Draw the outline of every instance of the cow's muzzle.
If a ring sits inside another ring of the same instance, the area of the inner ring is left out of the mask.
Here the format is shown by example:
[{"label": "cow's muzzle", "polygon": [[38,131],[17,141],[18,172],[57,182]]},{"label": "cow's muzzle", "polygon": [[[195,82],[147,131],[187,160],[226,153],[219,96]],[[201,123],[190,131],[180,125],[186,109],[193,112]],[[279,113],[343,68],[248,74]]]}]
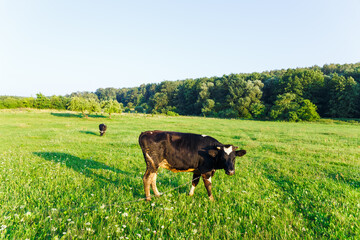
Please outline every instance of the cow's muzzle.
[{"label": "cow's muzzle", "polygon": [[235,170],[228,170],[230,171],[226,171],[225,173],[230,176],[235,174]]}]

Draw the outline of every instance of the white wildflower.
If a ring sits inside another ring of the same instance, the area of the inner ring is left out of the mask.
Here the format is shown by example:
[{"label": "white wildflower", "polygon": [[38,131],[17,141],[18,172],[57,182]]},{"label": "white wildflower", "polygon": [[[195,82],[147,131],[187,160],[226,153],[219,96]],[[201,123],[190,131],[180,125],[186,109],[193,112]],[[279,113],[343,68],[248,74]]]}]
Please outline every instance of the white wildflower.
[{"label": "white wildflower", "polygon": [[161,227],[163,230],[164,226],[164,225],[162,225]]},{"label": "white wildflower", "polygon": [[92,224],[90,222],[86,222],[88,223],[86,223],[84,224],[88,226]]},{"label": "white wildflower", "polygon": [[155,205],[155,203],[151,203],[151,206],[154,207]]},{"label": "white wildflower", "polygon": [[140,238],[141,238],[141,235],[139,234],[135,234]]},{"label": "white wildflower", "polygon": [[56,227],[51,227],[53,228],[50,230],[55,231],[58,229]]},{"label": "white wildflower", "polygon": [[126,225],[122,225],[123,228],[126,228]]},{"label": "white wildflower", "polygon": [[1,231],[5,230],[7,227],[6,225],[1,225],[0,230]]},{"label": "white wildflower", "polygon": [[26,216],[30,216],[31,214],[31,212],[28,212],[24,215]]},{"label": "white wildflower", "polygon": [[150,231],[150,229],[148,228],[145,229],[146,231]]},{"label": "white wildflower", "polygon": [[193,229],[193,233],[196,234],[198,230],[197,229]]},{"label": "white wildflower", "polygon": [[104,204],[99,208],[103,209],[107,206]]},{"label": "white wildflower", "polygon": [[124,212],[122,215],[123,217],[127,217],[128,215],[128,213]]}]

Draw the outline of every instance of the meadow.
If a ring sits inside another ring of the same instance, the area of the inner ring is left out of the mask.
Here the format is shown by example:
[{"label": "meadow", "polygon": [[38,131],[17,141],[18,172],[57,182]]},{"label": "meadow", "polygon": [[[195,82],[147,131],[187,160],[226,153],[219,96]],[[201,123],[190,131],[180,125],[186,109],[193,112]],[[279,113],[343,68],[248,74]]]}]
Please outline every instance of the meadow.
[{"label": "meadow", "polygon": [[[110,118],[98,115],[86,119],[74,112],[57,112],[33,110],[0,110],[0,238],[5,239],[304,239],[360,239],[360,124],[329,120],[310,123],[298,123],[219,119],[195,117],[171,117],[156,115],[118,114]],[[202,180],[198,186],[193,197],[187,196],[191,183],[192,173],[173,173],[164,169],[160,170],[157,180],[159,190],[166,193],[150,202],[143,201],[144,195],[142,177],[146,167],[137,138],[142,131],[156,129],[196,133],[210,135],[223,143],[235,145],[247,150],[247,154],[236,161],[236,172],[234,176],[227,176],[222,169],[216,172],[212,182],[215,202],[209,201]],[[109,126],[105,137],[99,137],[98,126],[101,122]]]}]

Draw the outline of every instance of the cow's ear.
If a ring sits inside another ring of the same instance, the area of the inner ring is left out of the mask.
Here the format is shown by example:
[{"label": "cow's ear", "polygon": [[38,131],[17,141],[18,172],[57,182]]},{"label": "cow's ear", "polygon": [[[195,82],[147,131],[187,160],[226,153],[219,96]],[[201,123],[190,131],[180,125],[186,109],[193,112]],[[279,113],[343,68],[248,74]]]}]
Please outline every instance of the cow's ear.
[{"label": "cow's ear", "polygon": [[246,154],[246,150],[240,150],[236,151],[236,156],[240,157]]},{"label": "cow's ear", "polygon": [[209,149],[211,150],[208,150],[208,154],[212,157],[216,157],[218,153],[218,150],[213,149]]}]

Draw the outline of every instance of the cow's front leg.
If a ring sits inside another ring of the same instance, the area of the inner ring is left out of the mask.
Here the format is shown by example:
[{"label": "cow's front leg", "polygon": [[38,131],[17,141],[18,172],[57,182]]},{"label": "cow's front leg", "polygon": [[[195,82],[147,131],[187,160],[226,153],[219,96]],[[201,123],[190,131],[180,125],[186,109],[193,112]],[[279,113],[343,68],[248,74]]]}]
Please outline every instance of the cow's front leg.
[{"label": "cow's front leg", "polygon": [[189,194],[189,196],[193,196],[194,192],[194,191],[196,187],[199,182],[201,175],[202,174],[194,173],[193,176],[192,184]]},{"label": "cow's front leg", "polygon": [[210,173],[202,174],[202,179],[203,177],[204,184],[208,193],[209,199],[212,201],[214,201],[214,198],[211,191],[212,184],[211,181],[211,177],[213,174],[212,172],[208,172]]}]

